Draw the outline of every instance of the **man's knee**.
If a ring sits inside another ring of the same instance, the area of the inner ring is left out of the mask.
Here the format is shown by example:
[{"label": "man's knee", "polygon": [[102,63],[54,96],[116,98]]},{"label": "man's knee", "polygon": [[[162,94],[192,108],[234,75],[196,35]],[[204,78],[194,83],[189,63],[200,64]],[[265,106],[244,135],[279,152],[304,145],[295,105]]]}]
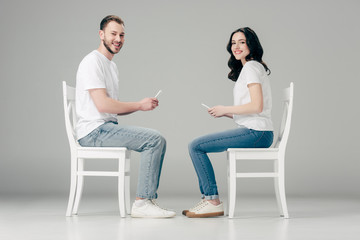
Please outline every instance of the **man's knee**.
[{"label": "man's knee", "polygon": [[151,140],[152,140],[154,145],[157,146],[166,146],[166,140],[159,131],[152,129],[148,129],[148,131],[151,131],[151,136],[152,134]]},{"label": "man's knee", "polygon": [[157,139],[158,139],[158,143],[161,147],[162,146],[166,147],[166,139],[159,133]]}]

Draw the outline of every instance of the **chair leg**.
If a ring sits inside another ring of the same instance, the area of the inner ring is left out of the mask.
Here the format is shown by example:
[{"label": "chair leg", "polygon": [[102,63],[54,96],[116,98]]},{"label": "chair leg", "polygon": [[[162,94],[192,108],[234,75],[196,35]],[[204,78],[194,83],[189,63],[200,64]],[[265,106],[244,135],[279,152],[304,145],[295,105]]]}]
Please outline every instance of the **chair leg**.
[{"label": "chair leg", "polygon": [[77,178],[76,174],[77,168],[77,158],[73,156],[71,156],[71,168],[70,173],[71,177],[70,181],[70,190],[68,204],[66,214],[68,217],[72,215],[73,206],[74,206],[75,195],[77,187]]},{"label": "chair leg", "polygon": [[130,151],[127,151],[127,154],[125,162],[127,176],[126,174],[125,179],[125,200],[126,212],[127,214],[131,214],[130,199]]},{"label": "chair leg", "polygon": [[236,165],[235,154],[230,152],[228,156],[228,211],[227,209],[229,218],[233,218],[234,216],[235,207],[236,199]]},{"label": "chair leg", "polygon": [[127,214],[131,214],[130,199],[130,176],[125,176],[125,202],[126,212]]},{"label": "chair leg", "polygon": [[[278,177],[274,179],[275,190],[277,201],[278,206],[280,214],[280,216],[285,218],[289,218],[289,217],[286,200],[285,188],[284,169],[284,165],[283,163],[284,159],[277,159],[279,160],[275,161],[275,169],[276,167],[278,173]],[[282,164],[281,162],[282,160]]]},{"label": "chair leg", "polygon": [[[80,175],[78,175],[77,178],[77,188],[75,198],[75,202],[73,210],[73,214],[76,215],[78,212],[78,210],[82,195],[83,191],[84,176]],[[84,159],[78,159],[78,171],[83,171],[84,169]]]},{"label": "chair leg", "polygon": [[125,217],[126,216],[125,211],[125,166],[125,154],[119,158],[119,167],[118,186],[118,191],[119,205],[120,215],[121,217]]}]

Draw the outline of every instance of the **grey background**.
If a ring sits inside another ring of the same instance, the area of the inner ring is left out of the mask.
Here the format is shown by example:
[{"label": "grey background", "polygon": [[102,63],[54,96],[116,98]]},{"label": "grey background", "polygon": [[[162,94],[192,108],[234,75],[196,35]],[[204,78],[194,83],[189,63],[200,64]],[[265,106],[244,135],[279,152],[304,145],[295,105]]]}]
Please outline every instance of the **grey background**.
[{"label": "grey background", "polygon": [[[83,1],[26,1],[0,0],[0,28],[1,32],[0,57],[0,134],[0,197],[11,196],[61,195],[67,197],[69,186],[70,153],[64,126],[61,83],[64,79],[71,85],[75,85],[75,76],[78,65],[84,56],[99,45],[98,26],[102,18],[109,14],[116,14],[124,19],[126,27],[125,46],[114,59],[120,71],[121,100],[134,101],[149,96],[154,96],[160,88],[164,91],[159,97],[160,107],[152,112],[140,112],[120,118],[121,123],[153,128],[161,131],[169,143],[159,190],[160,196],[198,196],[197,178],[187,151],[187,144],[197,136],[234,127],[234,123],[228,119],[212,119],[200,105],[201,102],[211,105],[232,103],[232,82],[227,80],[229,56],[225,48],[231,32],[240,27],[249,26],[257,32],[265,51],[264,59],[272,71],[271,76],[274,106],[273,117],[276,127],[279,122],[280,107],[279,94],[292,80],[295,84],[295,100],[292,127],[286,155],[286,186],[288,196],[342,196],[359,197],[358,184],[360,180],[358,105],[359,74],[358,67],[360,32],[358,26],[360,19],[358,12],[360,5],[359,1],[269,1],[265,0],[243,1]],[[244,195],[273,194],[272,182],[268,180],[243,180],[237,190]],[[84,194],[116,194],[116,181],[112,179],[91,179],[86,182]],[[226,195],[226,158],[225,153],[211,155],[217,178],[221,195]],[[132,191],[136,188],[139,153],[133,153],[132,170]],[[111,161],[100,165],[106,169],[115,167],[116,163]],[[100,164],[90,161],[90,168]],[[244,168],[257,166],[245,164]]]}]

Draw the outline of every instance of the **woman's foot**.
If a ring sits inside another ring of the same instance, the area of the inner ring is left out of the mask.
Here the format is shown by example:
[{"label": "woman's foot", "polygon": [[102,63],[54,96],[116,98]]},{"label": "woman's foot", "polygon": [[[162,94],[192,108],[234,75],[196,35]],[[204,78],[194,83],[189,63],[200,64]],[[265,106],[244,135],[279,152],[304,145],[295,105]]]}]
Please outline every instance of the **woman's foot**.
[{"label": "woman's foot", "polygon": [[203,200],[199,202],[196,206],[188,210],[183,210],[183,214],[190,218],[200,218],[211,217],[222,216],[224,215],[224,211],[223,204],[219,199],[209,200],[204,200],[203,198]]},{"label": "woman's foot", "polygon": [[195,207],[188,209],[190,210],[183,210],[182,213],[185,217],[189,211],[193,211],[193,209],[200,205],[205,201],[207,200],[203,199],[198,203],[194,206]]}]

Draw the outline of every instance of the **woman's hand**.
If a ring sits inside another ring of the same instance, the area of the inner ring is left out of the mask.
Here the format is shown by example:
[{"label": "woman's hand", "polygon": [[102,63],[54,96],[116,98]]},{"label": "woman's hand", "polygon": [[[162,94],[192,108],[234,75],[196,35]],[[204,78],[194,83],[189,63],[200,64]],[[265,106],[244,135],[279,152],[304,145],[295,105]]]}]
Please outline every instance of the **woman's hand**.
[{"label": "woman's hand", "polygon": [[227,116],[227,107],[225,106],[219,105],[208,109],[208,113],[212,116],[216,118],[223,117],[223,116]]}]

